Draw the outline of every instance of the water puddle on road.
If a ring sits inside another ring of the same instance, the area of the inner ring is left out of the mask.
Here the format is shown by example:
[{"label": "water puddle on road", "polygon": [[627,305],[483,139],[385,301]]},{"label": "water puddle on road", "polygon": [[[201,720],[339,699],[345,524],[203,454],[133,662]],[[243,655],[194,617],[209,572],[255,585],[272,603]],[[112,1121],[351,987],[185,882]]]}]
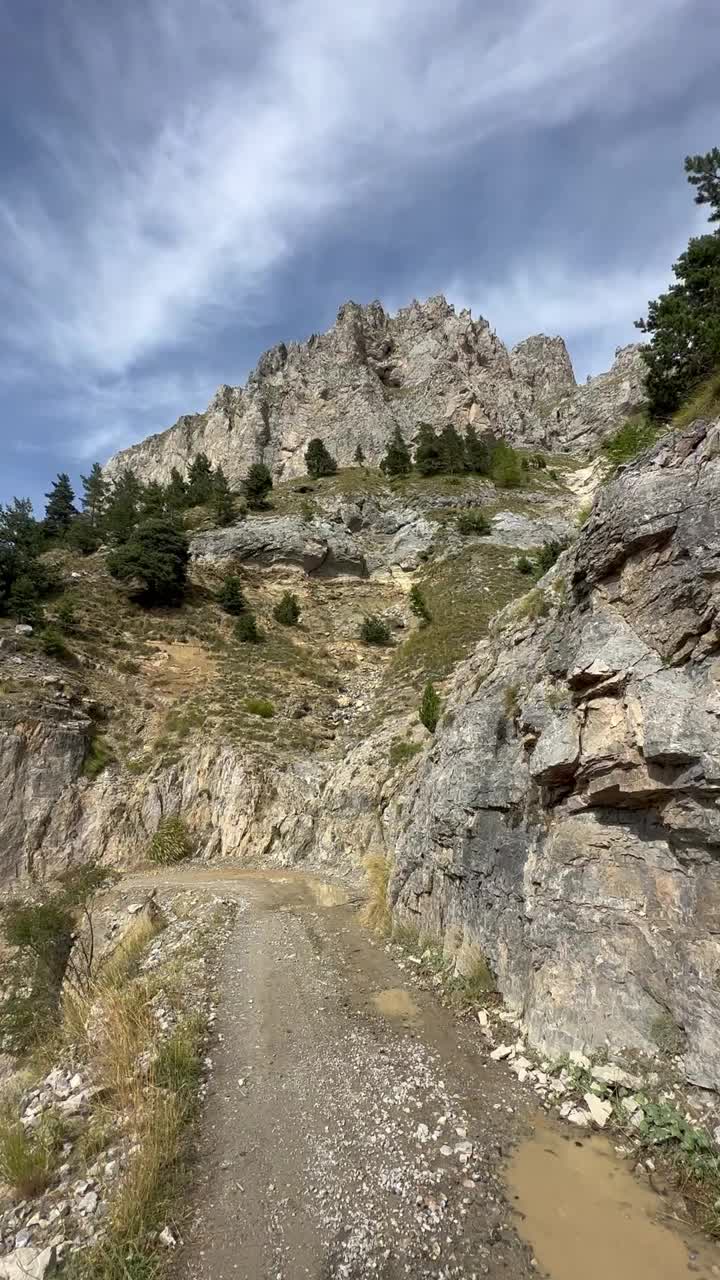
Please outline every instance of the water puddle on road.
[{"label": "water puddle on road", "polygon": [[663,1201],[642,1185],[615,1155],[606,1139],[596,1136],[576,1140],[539,1125],[533,1138],[518,1147],[508,1167],[507,1175],[513,1205],[518,1211],[515,1228],[532,1247],[541,1269],[554,1280],[673,1280],[713,1280],[720,1267],[720,1248],[697,1238],[690,1243],[655,1219],[663,1209]]},{"label": "water puddle on road", "polygon": [[402,988],[391,988],[375,993],[372,997],[373,1003],[378,1012],[389,1019],[409,1022],[417,1020],[420,1015],[420,1009],[407,991]]}]

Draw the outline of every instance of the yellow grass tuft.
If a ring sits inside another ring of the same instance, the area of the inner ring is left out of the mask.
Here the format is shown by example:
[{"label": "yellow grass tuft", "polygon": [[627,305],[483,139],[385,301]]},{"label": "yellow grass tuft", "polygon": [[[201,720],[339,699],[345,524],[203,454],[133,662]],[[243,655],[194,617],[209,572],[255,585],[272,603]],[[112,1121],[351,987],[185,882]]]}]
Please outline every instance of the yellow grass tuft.
[{"label": "yellow grass tuft", "polygon": [[376,932],[385,935],[390,933],[392,918],[388,900],[388,890],[391,871],[391,861],[384,855],[372,854],[362,859],[369,888],[369,896],[361,912],[361,918],[365,924]]}]

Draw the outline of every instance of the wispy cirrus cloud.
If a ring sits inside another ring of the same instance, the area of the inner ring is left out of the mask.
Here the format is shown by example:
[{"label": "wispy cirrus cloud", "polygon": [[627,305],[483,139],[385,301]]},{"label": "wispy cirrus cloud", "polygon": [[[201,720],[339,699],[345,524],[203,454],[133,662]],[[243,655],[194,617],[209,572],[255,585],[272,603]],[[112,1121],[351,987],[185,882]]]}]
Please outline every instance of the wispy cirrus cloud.
[{"label": "wispy cirrus cloud", "polygon": [[[47,8],[31,53],[20,0],[10,0],[9,46],[28,58],[31,72],[12,100],[16,153],[0,198],[0,303],[9,318],[4,384],[57,386],[56,410],[92,448],[110,448],[153,415],[197,407],[196,395],[206,400],[218,370],[215,336],[248,351],[256,325],[282,327],[274,283],[293,261],[347,224],[347,255],[354,254],[354,228],[369,218],[381,219],[401,193],[415,190],[419,202],[433,183],[476,163],[486,150],[555,129],[607,126],[647,104],[648,87],[670,73],[677,93],[690,84],[698,69],[674,57],[681,32],[707,7],[702,0],[655,0],[652,17],[624,0],[600,0],[588,7],[571,0],[514,0],[494,12],[470,0],[366,0],[359,6],[328,0],[132,0],[121,6],[100,6],[81,0]],[[565,306],[580,328],[602,310],[611,328],[622,274],[611,265],[584,302],[562,261],[533,279],[509,250],[506,274],[477,300],[502,332],[509,309],[530,327],[568,328]],[[478,271],[458,263],[442,280],[459,301],[474,297]],[[639,267],[637,284],[652,293],[658,272]],[[308,286],[308,331],[323,281]],[[402,253],[403,227],[388,224],[387,235]],[[519,181],[495,165],[494,182]],[[481,207],[486,195],[480,182],[475,197]]]}]

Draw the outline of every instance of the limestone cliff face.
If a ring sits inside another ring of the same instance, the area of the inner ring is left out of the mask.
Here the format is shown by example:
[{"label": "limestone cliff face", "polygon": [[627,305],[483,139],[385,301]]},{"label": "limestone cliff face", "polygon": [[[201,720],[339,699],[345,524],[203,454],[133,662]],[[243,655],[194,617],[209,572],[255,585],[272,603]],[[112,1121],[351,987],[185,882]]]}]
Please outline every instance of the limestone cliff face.
[{"label": "limestone cliff face", "polygon": [[264,354],[244,387],[221,386],[205,413],[183,417],[168,430],[114,456],[105,469],[110,477],[129,465],[143,481],[168,481],[173,465],[184,472],[193,456],[202,450],[237,486],[252,462],[265,461],[276,477],[290,478],[304,473],[304,451],[310,438],[320,436],[341,465],[351,465],[358,443],[370,464],[377,464],[396,425],[411,442],[421,422],[493,429],[514,442],[552,448],[591,447],[618,424],[624,414],[642,400],[642,367],[637,347],[626,348],[618,368],[578,390],[563,339],[533,336],[509,353],[484,319],[473,320],[468,310],[458,313],[440,296],[388,315],[377,301],[367,306],[346,303],[331,330],[304,343],[281,344]]},{"label": "limestone cliff face", "polygon": [[533,1040],[552,1052],[609,1044],[646,1049],[668,1041],[682,1051],[688,1080],[706,1087],[720,1088],[720,429],[700,423],[681,436],[670,435],[601,490],[589,523],[523,609],[511,606],[499,620],[497,631],[457,673],[447,715],[405,801],[392,892],[397,912],[445,939],[449,950],[477,944],[490,959],[505,995],[522,1013]]}]

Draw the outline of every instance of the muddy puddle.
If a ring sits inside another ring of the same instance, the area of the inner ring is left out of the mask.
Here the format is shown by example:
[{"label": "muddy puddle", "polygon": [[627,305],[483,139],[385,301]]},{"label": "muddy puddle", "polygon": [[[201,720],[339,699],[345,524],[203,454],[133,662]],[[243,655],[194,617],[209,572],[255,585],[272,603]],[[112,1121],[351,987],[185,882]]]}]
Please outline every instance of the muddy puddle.
[{"label": "muddy puddle", "polygon": [[406,1022],[413,1022],[420,1018],[420,1009],[409,993],[404,988],[389,988],[376,993],[371,997],[375,1009],[385,1017],[394,1020]]},{"label": "muddy puddle", "polygon": [[517,1149],[506,1172],[519,1233],[532,1247],[541,1271],[553,1280],[685,1280],[714,1280],[720,1273],[720,1250],[704,1239],[680,1234],[659,1220],[666,1204],[635,1178],[628,1167],[615,1155],[608,1140],[600,1136],[576,1138],[539,1125],[534,1136]]}]

